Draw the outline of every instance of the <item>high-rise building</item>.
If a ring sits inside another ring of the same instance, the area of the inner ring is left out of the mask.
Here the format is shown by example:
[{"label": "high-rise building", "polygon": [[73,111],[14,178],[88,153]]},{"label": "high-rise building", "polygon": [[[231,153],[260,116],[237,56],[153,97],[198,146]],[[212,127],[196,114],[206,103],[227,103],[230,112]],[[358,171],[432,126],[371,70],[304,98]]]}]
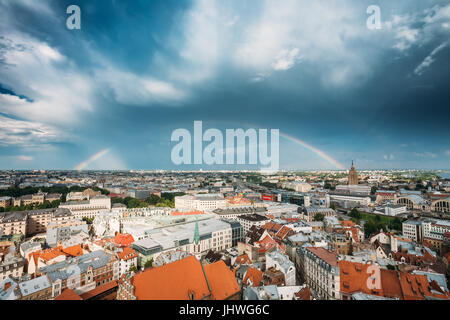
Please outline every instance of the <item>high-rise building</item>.
[{"label": "high-rise building", "polygon": [[358,175],[353,163],[353,161],[352,160],[352,165],[350,171],[349,170],[348,181],[348,185],[358,185]]}]

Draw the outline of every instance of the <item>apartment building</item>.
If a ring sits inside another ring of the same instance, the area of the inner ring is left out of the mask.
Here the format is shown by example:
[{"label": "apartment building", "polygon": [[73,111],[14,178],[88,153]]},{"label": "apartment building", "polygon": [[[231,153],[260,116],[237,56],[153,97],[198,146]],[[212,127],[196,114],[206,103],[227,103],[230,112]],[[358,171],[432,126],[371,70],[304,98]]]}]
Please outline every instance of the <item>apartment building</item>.
[{"label": "apartment building", "polygon": [[335,252],[331,252],[324,248],[320,247],[308,247],[304,248],[301,248],[304,272],[307,285],[313,292],[318,299],[329,300],[340,300],[340,278],[338,262],[338,257]]},{"label": "apartment building", "polygon": [[76,218],[81,219],[84,217],[91,218],[95,218],[96,215],[105,210],[111,210],[111,200],[109,197],[102,195],[98,196],[94,196],[88,200],[78,201],[69,201],[61,204],[59,207],[69,209]]},{"label": "apartment building", "polygon": [[282,272],[284,276],[285,280],[285,286],[292,286],[296,285],[296,275],[295,266],[293,262],[289,260],[288,256],[282,253],[275,249],[274,251],[266,253],[266,269],[274,268]]},{"label": "apartment building", "polygon": [[36,234],[45,233],[49,224],[54,223],[66,223],[74,220],[74,216],[72,214],[68,209],[62,208],[52,208],[50,209],[46,209],[27,211],[28,218],[27,223],[27,235],[32,235]]},{"label": "apartment building", "polygon": [[8,196],[2,196],[4,197],[0,197],[0,208],[6,208],[10,207],[12,202],[11,203],[12,199],[12,198]]},{"label": "apartment building", "polygon": [[402,223],[402,233],[403,237],[410,239],[418,243],[422,241],[422,222],[417,220],[407,220]]},{"label": "apartment building", "polygon": [[244,230],[244,234],[245,234],[249,231],[252,226],[259,227],[263,226],[265,224],[270,220],[264,216],[254,213],[256,214],[244,215],[238,216],[236,219],[242,226]]},{"label": "apartment building", "polygon": [[0,227],[3,231],[3,235],[8,235],[21,234],[26,235],[27,227],[27,217],[28,219],[27,211],[23,211],[21,212],[10,212],[0,213]]},{"label": "apartment building", "polygon": [[227,208],[227,201],[222,194],[199,194],[197,195],[189,195],[179,196],[175,197],[175,208],[182,210],[190,210],[211,211],[220,208]]},{"label": "apartment building", "polygon": [[46,193],[42,192],[39,192],[35,194],[26,195],[16,198],[14,198],[13,203],[14,206],[24,206],[32,204],[41,204],[45,202],[45,201],[52,202],[57,200],[61,200],[62,194],[57,193],[51,194]]},{"label": "apartment building", "polygon": [[48,275],[52,285],[52,299],[61,294],[67,287],[79,294],[83,294],[100,286],[119,279],[119,262],[115,255],[107,253],[101,250],[98,250],[41,268],[41,275]]}]

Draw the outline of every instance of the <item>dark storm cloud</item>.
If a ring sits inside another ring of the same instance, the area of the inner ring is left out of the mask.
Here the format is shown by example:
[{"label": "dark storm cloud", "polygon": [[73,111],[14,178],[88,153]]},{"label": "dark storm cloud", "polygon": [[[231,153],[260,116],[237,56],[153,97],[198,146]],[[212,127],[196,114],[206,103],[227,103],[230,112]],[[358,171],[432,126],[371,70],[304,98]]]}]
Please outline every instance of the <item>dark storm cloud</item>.
[{"label": "dark storm cloud", "polygon": [[[100,150],[111,147],[114,164],[130,168],[176,168],[170,161],[170,133],[177,128],[192,128],[193,120],[202,120],[205,127],[228,128],[277,128],[324,151],[344,164],[354,159],[366,168],[421,167],[448,167],[450,100],[450,46],[447,42],[450,34],[450,6],[444,1],[380,1],[383,29],[373,31],[366,28],[368,1],[260,1],[227,1],[40,1],[38,5],[26,0],[2,2],[2,39],[7,39],[7,45],[0,47],[0,62],[10,67],[0,72],[1,92],[0,113],[30,122],[51,132],[63,132],[66,141],[51,141],[52,167],[71,168]],[[299,157],[298,168],[313,168],[316,163],[331,168],[330,164],[319,162],[315,154],[281,140],[281,166],[292,167]],[[65,27],[66,7],[72,4],[80,5],[82,15],[82,29],[70,31]],[[41,167],[48,164],[48,157],[34,151],[34,159],[30,165]],[[28,54],[20,55],[12,49],[24,46],[32,48]],[[0,164],[4,167],[15,167],[6,157]],[[2,149],[0,154],[8,157],[8,150]]]}]

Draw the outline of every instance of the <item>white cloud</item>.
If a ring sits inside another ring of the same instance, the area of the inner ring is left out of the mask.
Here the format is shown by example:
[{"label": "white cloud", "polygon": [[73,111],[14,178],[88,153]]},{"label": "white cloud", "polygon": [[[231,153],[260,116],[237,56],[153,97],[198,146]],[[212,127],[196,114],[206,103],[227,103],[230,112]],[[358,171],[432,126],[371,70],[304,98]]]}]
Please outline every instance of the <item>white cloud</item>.
[{"label": "white cloud", "polygon": [[437,154],[430,152],[414,152],[413,154],[418,157],[431,158],[436,158],[437,156]]},{"label": "white cloud", "polygon": [[55,128],[41,123],[11,119],[0,115],[0,146],[15,146],[31,148],[42,144],[60,141],[66,138],[62,132]]},{"label": "white cloud", "polygon": [[82,111],[93,111],[93,106],[91,102],[93,95],[92,91],[93,83],[89,77],[79,72],[71,62],[56,49],[36,39],[24,34],[16,32],[5,36],[1,41],[8,43],[8,49],[3,54],[3,58],[6,65],[0,70],[0,82],[9,86],[18,94],[28,96],[32,102],[21,99],[8,98],[3,96],[0,106],[0,112],[43,123],[66,125],[80,120]]},{"label": "white cloud", "polygon": [[182,90],[178,89],[171,83],[145,76],[141,76],[128,72],[118,70],[113,68],[106,69],[108,70],[100,69],[96,70],[96,77],[97,81],[106,83],[108,87],[112,89],[115,100],[119,103],[130,105],[148,105],[155,102],[163,101],[167,103],[180,101],[187,96]]},{"label": "white cloud", "polygon": [[296,62],[302,58],[299,54],[299,48],[295,48],[291,50],[282,50],[276,58],[276,60],[272,65],[273,69],[276,70],[287,70],[293,67]]},{"label": "white cloud", "polygon": [[445,153],[447,156],[450,156],[450,150],[446,150]]},{"label": "white cloud", "polygon": [[34,159],[34,157],[30,156],[23,155],[19,155],[18,157],[17,155],[17,159],[21,161],[33,161]]},{"label": "white cloud", "polygon": [[420,76],[421,75],[423,74],[425,70],[433,64],[435,60],[434,57],[436,54],[447,46],[448,42],[444,42],[433,50],[416,68],[414,71],[415,74]]},{"label": "white cloud", "polygon": [[384,26],[394,34],[395,42],[393,47],[401,51],[406,51],[414,45],[423,45],[431,41],[437,34],[450,36],[449,31],[448,24],[450,21],[450,5],[443,6],[435,5],[437,6],[409,14],[397,15],[393,15],[391,20],[385,21]]}]

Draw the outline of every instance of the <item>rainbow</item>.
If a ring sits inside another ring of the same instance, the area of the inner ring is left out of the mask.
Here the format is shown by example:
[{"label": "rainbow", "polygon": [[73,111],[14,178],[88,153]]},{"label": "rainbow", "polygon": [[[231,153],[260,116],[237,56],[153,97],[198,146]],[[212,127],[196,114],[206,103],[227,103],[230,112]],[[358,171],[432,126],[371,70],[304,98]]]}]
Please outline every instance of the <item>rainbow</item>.
[{"label": "rainbow", "polygon": [[[304,141],[292,136],[282,132],[280,129],[279,135],[287,140],[292,142],[305,148],[311,151],[331,164],[335,167],[341,170],[347,170],[347,168],[339,162],[321,150],[309,144]],[[234,125],[238,124],[239,125],[238,128],[243,125],[249,128],[254,128],[263,129],[259,126],[248,122],[239,124],[235,121],[223,121],[223,122]]]},{"label": "rainbow", "polygon": [[321,150],[317,148],[312,146],[304,141],[284,133],[283,134],[280,130],[280,136],[296,144],[300,145],[313,152],[334,166],[342,170],[346,170],[346,169],[343,165]]},{"label": "rainbow", "polygon": [[110,150],[111,149],[104,149],[91,156],[91,157],[74,167],[74,171],[75,170],[81,171],[91,163],[96,160],[102,157],[107,154]]}]

